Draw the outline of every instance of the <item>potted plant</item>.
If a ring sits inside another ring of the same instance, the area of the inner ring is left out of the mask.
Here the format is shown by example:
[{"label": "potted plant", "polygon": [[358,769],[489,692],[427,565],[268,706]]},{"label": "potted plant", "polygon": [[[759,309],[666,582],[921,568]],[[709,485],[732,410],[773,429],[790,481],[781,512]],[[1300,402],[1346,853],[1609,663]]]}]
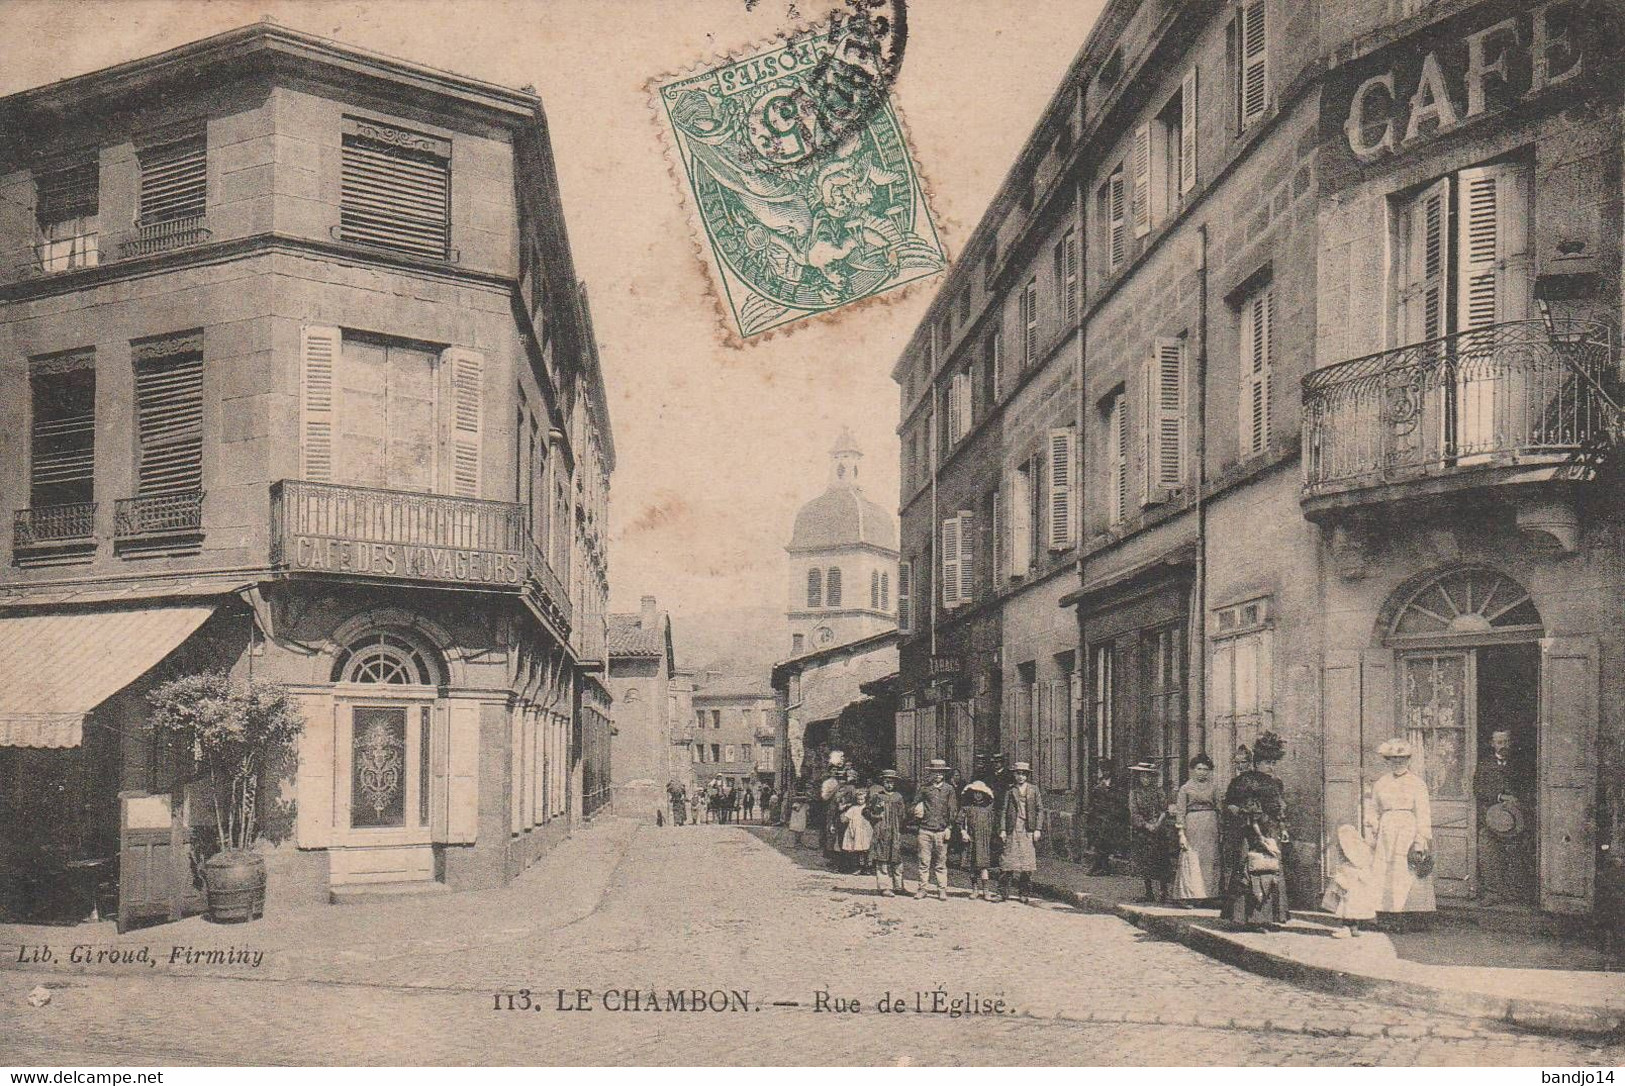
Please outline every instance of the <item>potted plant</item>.
[{"label": "potted plant", "polygon": [[191,754],[196,766],[209,780],[219,850],[202,865],[210,915],[213,920],[249,920],[263,914],[266,879],[264,860],[252,847],[266,825],[260,801],[261,780],[286,767],[303,720],[299,708],[285,689],[273,683],[235,679],[213,670],[166,681],[148,694],[154,730],[170,735]]}]

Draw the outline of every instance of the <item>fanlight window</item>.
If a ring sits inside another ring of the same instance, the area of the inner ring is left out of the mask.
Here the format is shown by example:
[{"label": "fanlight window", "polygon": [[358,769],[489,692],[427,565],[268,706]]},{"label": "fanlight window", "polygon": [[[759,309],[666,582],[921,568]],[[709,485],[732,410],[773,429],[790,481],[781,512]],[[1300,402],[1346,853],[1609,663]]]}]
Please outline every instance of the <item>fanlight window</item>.
[{"label": "fanlight window", "polygon": [[1527,591],[1516,582],[1491,570],[1474,568],[1449,572],[1427,583],[1410,597],[1399,611],[1390,629],[1391,636],[1398,638],[1433,637],[1490,633],[1541,632],[1541,618]]},{"label": "fanlight window", "polygon": [[385,631],[365,637],[342,652],[334,667],[333,680],[361,684],[431,686],[438,684],[438,668],[430,653],[403,637]]}]

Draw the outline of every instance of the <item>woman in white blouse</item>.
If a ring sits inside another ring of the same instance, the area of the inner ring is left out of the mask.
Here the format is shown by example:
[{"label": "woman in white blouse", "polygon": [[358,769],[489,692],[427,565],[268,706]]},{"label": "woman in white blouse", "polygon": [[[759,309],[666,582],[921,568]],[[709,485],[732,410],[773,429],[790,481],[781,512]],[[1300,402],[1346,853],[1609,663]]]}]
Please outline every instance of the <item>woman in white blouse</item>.
[{"label": "woman in white blouse", "polygon": [[1412,748],[1408,741],[1396,738],[1385,741],[1377,750],[1390,769],[1374,783],[1371,811],[1375,821],[1367,821],[1366,832],[1373,849],[1372,877],[1379,891],[1377,909],[1381,913],[1426,913],[1435,911],[1436,904],[1431,872],[1432,839],[1433,835],[1430,801],[1426,783],[1410,771]]}]

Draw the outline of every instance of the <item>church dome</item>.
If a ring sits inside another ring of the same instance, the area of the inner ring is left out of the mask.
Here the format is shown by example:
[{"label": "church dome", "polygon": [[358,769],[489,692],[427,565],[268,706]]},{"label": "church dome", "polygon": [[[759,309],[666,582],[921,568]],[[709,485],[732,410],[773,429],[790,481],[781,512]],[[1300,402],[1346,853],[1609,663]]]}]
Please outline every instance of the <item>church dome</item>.
[{"label": "church dome", "polygon": [[788,550],[794,552],[826,550],[850,545],[865,544],[893,551],[898,547],[894,514],[865,496],[858,481],[859,461],[863,455],[848,429],[844,429],[830,454],[832,462],[828,487],[822,494],[805,504],[797,514]]}]

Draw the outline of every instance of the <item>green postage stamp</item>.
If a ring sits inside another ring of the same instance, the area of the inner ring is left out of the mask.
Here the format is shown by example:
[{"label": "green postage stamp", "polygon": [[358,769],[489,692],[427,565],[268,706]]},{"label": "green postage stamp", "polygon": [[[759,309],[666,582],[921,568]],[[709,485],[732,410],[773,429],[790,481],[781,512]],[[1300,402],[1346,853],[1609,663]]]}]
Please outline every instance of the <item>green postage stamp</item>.
[{"label": "green postage stamp", "polygon": [[745,341],[874,297],[934,274],[945,266],[944,251],[897,115],[884,89],[865,95],[831,77],[832,35],[824,31],[780,41],[749,56],[650,84],[671,139],[675,173],[687,188],[701,255],[710,269],[732,340]]}]

